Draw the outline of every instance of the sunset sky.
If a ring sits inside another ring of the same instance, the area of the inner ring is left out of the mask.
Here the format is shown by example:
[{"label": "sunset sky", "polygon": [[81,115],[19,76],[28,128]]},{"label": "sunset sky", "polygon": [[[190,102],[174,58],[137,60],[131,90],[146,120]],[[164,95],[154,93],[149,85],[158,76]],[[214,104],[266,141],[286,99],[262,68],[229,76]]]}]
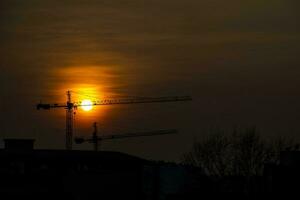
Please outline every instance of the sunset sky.
[{"label": "sunset sky", "polygon": [[[300,140],[300,53],[300,4],[298,0],[230,0],[224,1],[214,0],[45,0],[0,0],[0,138],[35,138],[37,148],[64,148],[65,138],[65,110],[36,111],[35,105],[41,101],[47,103],[65,103],[67,90],[74,91],[74,100],[81,101],[87,97],[78,93],[101,99],[109,97],[191,95],[194,101],[175,103],[105,106],[97,106],[88,112],[78,109],[76,115],[75,136],[89,136],[92,132],[92,122],[98,122],[101,134],[173,128],[180,130],[178,135],[159,136],[103,142],[102,150],[120,151],[150,159],[178,160],[182,153],[188,150],[195,139],[201,139],[212,126],[228,129],[238,126],[245,128],[256,126],[266,138],[278,135],[292,136]],[[92,149],[90,144],[73,147],[77,149]]]}]

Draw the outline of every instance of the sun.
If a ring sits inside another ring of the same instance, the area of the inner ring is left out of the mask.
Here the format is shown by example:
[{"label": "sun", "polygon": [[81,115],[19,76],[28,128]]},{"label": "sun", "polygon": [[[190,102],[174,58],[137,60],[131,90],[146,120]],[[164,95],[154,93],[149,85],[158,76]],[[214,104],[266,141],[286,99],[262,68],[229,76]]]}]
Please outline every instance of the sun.
[{"label": "sun", "polygon": [[81,103],[81,108],[85,111],[90,111],[91,110],[93,106],[91,105],[93,105],[92,101],[88,100],[83,100]]}]

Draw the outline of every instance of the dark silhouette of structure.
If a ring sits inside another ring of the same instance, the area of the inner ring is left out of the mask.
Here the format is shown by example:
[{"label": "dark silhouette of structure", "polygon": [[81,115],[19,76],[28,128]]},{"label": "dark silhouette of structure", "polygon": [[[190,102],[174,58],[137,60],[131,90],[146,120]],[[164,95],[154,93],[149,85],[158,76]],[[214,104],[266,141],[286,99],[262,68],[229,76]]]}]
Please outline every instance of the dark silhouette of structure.
[{"label": "dark silhouette of structure", "polygon": [[7,150],[18,150],[22,151],[25,150],[32,150],[34,147],[34,140],[32,139],[4,139],[4,148]]},{"label": "dark silhouette of structure", "polygon": [[84,143],[85,142],[92,143],[94,146],[94,151],[98,151],[99,147],[101,141],[105,140],[118,139],[126,138],[151,136],[164,135],[169,134],[173,134],[178,133],[177,130],[173,129],[160,130],[152,131],[137,132],[129,133],[116,134],[106,135],[98,135],[98,129],[96,121],[95,123],[94,121],[93,126],[94,130],[91,138],[76,137],[75,139],[75,143],[80,144]]},{"label": "dark silhouette of structure", "polygon": [[290,197],[294,197],[299,194],[299,190],[300,182],[299,184],[300,176],[300,151],[282,151],[280,155],[280,164],[267,164],[265,168],[265,190],[269,196],[285,198]]},{"label": "dark silhouette of structure", "polygon": [[86,200],[91,199],[143,199],[150,200],[167,199],[168,196],[180,193],[185,186],[188,180],[187,171],[183,166],[172,164],[150,161],[126,154],[117,152],[101,151],[97,152],[93,151],[59,150],[38,150],[33,148],[34,140],[6,139],[4,149],[0,150],[0,195],[5,199],[17,199],[21,198],[36,199],[53,199],[57,198]]},{"label": "dark silhouette of structure", "polygon": [[47,104],[41,103],[37,104],[37,108],[38,110],[43,109],[47,110],[55,108],[62,108],[66,109],[66,149],[71,151],[72,147],[73,133],[74,122],[74,118],[75,110],[78,108],[76,107],[93,106],[105,105],[126,104],[130,104],[151,103],[174,102],[177,101],[188,101],[192,100],[190,96],[184,96],[162,97],[139,97],[133,98],[111,99],[105,99],[97,101],[94,101],[92,104],[88,105],[82,105],[81,102],[73,102],[71,98],[71,91],[67,91],[67,100],[66,104],[60,104],[56,103],[52,104]]},{"label": "dark silhouette of structure", "polygon": [[143,159],[123,153],[106,151],[98,151],[38,150],[33,148],[34,140],[5,139],[5,148],[0,150],[0,194],[3,199],[53,199],[58,198],[83,200],[96,199],[168,200],[198,199],[204,198],[215,199],[225,198],[238,199],[285,198],[298,194],[300,174],[300,151],[282,151],[279,164],[266,164],[262,176],[227,176],[221,177],[207,176],[202,169],[195,167],[170,163],[151,161]]},{"label": "dark silhouette of structure", "polygon": [[5,141],[5,149],[0,150],[0,171],[1,177],[0,194],[8,199],[23,197],[27,197],[30,199],[52,199],[60,197],[67,199],[91,199],[96,196],[100,196],[106,199],[124,198],[129,199],[142,199],[142,173],[144,165],[150,165],[149,161],[125,154],[116,152],[73,151],[63,150],[36,150],[32,148],[33,140],[16,140],[10,139]]}]

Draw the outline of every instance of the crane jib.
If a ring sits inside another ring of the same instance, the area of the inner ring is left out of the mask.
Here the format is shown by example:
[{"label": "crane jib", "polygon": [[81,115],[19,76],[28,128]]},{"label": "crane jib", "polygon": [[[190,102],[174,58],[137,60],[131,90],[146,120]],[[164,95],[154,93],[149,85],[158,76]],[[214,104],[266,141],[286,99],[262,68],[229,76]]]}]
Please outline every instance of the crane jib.
[{"label": "crane jib", "polygon": [[75,142],[78,144],[81,144],[85,142],[91,143],[95,143],[95,141],[109,140],[112,139],[119,139],[135,137],[150,136],[160,135],[171,134],[175,134],[179,132],[175,129],[167,129],[165,130],[148,131],[144,132],[137,132],[121,134],[106,135],[94,137],[92,138],[85,138],[79,137],[75,138]]},{"label": "crane jib", "polygon": [[52,108],[67,108],[69,107],[65,105],[55,104],[43,104],[39,103],[41,104],[37,104],[37,110],[43,109],[48,110]]},{"label": "crane jib", "polygon": [[177,96],[175,97],[167,97],[149,98],[138,98],[120,99],[107,99],[94,102],[93,105],[103,105],[120,104],[128,104],[147,103],[153,103],[166,102],[185,101],[191,101],[192,99],[191,97],[187,96]]}]

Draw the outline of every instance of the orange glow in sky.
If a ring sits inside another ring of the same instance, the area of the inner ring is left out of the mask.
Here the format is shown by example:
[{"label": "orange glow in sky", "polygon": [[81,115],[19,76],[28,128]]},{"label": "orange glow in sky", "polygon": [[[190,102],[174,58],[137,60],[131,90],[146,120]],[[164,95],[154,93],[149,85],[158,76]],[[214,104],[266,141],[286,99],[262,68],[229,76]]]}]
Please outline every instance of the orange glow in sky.
[{"label": "orange glow in sky", "polygon": [[[78,105],[78,109],[76,111],[76,129],[79,130],[85,127],[90,127],[93,122],[98,121],[102,121],[105,117],[106,113],[113,108],[106,106],[93,106],[94,102],[103,99],[107,98],[107,96],[113,96],[118,95],[111,91],[110,87],[115,87],[116,80],[115,80],[118,76],[115,75],[114,71],[108,69],[104,66],[97,66],[82,65],[78,66],[72,66],[62,67],[59,69],[53,70],[51,76],[56,77],[57,81],[55,83],[48,86],[50,91],[49,97],[47,97],[47,101],[57,103],[64,104],[67,100],[66,91],[71,90],[71,101],[77,105]],[[61,111],[60,115],[63,120],[65,113]]]}]

